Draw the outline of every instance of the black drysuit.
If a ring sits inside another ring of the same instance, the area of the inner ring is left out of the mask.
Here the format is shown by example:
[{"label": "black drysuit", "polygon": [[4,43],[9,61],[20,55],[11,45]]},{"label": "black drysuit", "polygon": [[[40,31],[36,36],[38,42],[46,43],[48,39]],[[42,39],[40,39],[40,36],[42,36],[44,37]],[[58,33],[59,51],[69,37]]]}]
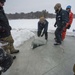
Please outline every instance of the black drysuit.
[{"label": "black drysuit", "polygon": [[65,10],[61,9],[57,14],[56,12],[56,22],[54,26],[57,25],[57,27],[55,31],[55,36],[57,40],[56,42],[61,44],[61,39],[62,41],[61,36],[61,34],[63,30],[63,29],[66,25],[66,24],[69,20],[69,13]]}]

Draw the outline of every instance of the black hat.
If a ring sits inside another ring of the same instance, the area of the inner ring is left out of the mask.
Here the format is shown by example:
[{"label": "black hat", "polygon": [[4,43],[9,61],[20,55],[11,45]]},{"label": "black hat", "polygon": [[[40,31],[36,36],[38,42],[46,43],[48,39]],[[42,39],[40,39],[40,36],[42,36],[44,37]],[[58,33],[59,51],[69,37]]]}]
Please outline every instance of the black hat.
[{"label": "black hat", "polygon": [[6,2],[6,0],[0,0],[0,2]]}]

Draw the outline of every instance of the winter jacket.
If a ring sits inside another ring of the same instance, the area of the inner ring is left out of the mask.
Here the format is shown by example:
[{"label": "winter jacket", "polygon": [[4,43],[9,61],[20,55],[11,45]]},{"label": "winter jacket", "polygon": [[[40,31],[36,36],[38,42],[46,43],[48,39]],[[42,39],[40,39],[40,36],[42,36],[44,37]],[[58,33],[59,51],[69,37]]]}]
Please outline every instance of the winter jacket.
[{"label": "winter jacket", "polygon": [[10,28],[8,20],[4,12],[3,7],[0,7],[0,38],[4,38],[9,36],[10,34],[11,26]]},{"label": "winter jacket", "polygon": [[73,21],[73,14],[70,10],[69,15],[69,21],[66,25],[66,28],[69,29],[70,28]]},{"label": "winter jacket", "polygon": [[43,30],[42,36],[43,35],[46,33],[47,33],[48,27],[48,21],[46,20],[45,19],[44,23],[41,23],[39,20],[38,25],[38,32],[41,32]]},{"label": "winter jacket", "polygon": [[56,15],[56,21],[55,26],[56,24],[58,28],[62,28],[66,26],[66,24],[69,20],[69,13],[65,10],[61,9]]}]

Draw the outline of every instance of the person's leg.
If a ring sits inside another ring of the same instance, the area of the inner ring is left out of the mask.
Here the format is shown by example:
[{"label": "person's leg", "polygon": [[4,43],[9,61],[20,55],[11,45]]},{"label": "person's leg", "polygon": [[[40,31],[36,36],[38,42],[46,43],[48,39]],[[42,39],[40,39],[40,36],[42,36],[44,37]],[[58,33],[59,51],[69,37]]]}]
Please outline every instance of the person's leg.
[{"label": "person's leg", "polygon": [[11,35],[5,38],[2,38],[3,41],[8,43],[8,45],[3,46],[4,50],[10,50],[11,55],[13,53],[18,53],[19,51],[20,50],[16,50],[13,45],[14,41]]},{"label": "person's leg", "polygon": [[66,29],[62,32],[61,37],[62,35],[62,42],[65,38],[66,34]]},{"label": "person's leg", "polygon": [[54,33],[55,35],[54,39],[55,41],[56,42],[57,42],[56,35],[56,29]]},{"label": "person's leg", "polygon": [[48,32],[45,32],[45,39],[48,40]]},{"label": "person's leg", "polygon": [[11,35],[8,37],[9,46],[10,52],[11,54],[16,53],[17,53],[19,52],[20,51],[15,49],[13,44],[14,42],[14,41]]},{"label": "person's leg", "polygon": [[61,44],[61,29],[59,28],[57,28],[55,32],[56,42],[54,45]]}]

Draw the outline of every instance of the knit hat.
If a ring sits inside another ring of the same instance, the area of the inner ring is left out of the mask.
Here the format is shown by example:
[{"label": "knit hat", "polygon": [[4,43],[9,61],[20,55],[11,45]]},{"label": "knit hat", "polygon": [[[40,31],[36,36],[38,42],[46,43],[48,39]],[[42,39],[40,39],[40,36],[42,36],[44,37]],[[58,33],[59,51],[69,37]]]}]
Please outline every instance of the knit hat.
[{"label": "knit hat", "polygon": [[71,9],[71,6],[69,5],[65,8],[67,9]]},{"label": "knit hat", "polygon": [[55,10],[59,9],[60,7],[61,9],[61,4],[59,3],[57,3],[54,7]]}]

